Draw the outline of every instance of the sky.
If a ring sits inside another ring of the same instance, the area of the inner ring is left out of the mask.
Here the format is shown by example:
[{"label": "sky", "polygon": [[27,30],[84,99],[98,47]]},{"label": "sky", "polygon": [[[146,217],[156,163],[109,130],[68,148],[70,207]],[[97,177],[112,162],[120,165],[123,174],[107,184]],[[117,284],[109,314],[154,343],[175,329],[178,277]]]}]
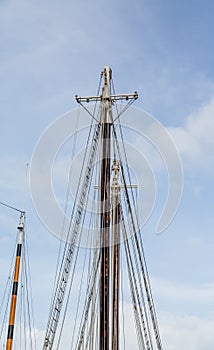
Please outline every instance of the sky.
[{"label": "sky", "polygon": [[[0,178],[0,200],[18,208],[25,208],[27,215],[27,228],[35,310],[35,323],[39,334],[43,332],[46,323],[51,293],[50,287],[56,251],[57,239],[48,232],[37,216],[31,200],[28,179],[28,165],[39,137],[49,124],[68,111],[76,108],[75,95],[96,95],[100,72],[105,64],[112,67],[116,92],[126,93],[138,91],[139,97],[135,105],[151,114],[168,130],[176,145],[182,161],[183,171],[183,193],[178,211],[173,221],[161,235],[155,234],[155,226],[161,211],[162,200],[157,201],[153,214],[144,227],[144,238],[146,254],[164,347],[171,350],[212,350],[214,345],[214,282],[212,266],[214,262],[213,210],[214,102],[214,59],[213,40],[214,24],[213,19],[214,3],[210,0],[171,1],[167,0],[95,1],[18,1],[0,0],[0,85],[1,127],[0,150],[1,167]],[[2,279],[6,278],[14,243],[19,215],[1,206],[0,211],[0,256]],[[162,179],[160,175],[158,187],[162,199]]]}]

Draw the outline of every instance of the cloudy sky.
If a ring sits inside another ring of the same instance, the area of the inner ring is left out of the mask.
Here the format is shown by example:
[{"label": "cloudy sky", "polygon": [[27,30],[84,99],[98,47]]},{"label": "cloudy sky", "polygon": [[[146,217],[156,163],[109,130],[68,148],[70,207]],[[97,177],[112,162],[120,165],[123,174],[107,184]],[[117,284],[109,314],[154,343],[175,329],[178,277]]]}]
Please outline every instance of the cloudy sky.
[{"label": "cloudy sky", "polygon": [[[184,179],[183,196],[175,219],[162,235],[155,234],[156,222],[162,208],[158,205],[144,228],[144,241],[164,347],[169,350],[212,350],[214,345],[214,296],[213,259],[214,241],[213,233],[214,121],[214,59],[213,40],[214,24],[213,20],[214,4],[211,0],[172,1],[168,0],[98,1],[52,1],[0,0],[0,82],[1,129],[0,148],[1,169],[0,176],[0,200],[27,211],[27,225],[35,309],[35,321],[38,333],[43,331],[47,318],[51,288],[45,281],[51,281],[57,241],[45,228],[37,217],[30,198],[27,176],[30,159],[36,143],[44,129],[59,116],[76,107],[74,94],[89,95],[96,93],[100,72],[105,64],[113,68],[115,86],[118,93],[138,91],[140,97],[135,105],[149,112],[165,126],[175,141],[183,163]],[[18,215],[1,206],[0,211],[0,258],[2,275],[5,279],[13,251]]]}]

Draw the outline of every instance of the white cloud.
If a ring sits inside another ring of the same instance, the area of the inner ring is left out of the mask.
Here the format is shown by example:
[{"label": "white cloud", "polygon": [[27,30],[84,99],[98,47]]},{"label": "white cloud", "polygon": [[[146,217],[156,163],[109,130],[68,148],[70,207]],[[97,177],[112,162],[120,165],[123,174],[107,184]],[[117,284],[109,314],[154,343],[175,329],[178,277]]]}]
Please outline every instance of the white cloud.
[{"label": "white cloud", "polygon": [[163,314],[161,317],[160,322],[162,338],[164,348],[172,350],[179,350],[183,349],[194,350],[213,350],[214,340],[214,335],[213,331],[214,323],[214,319],[203,319],[193,316],[186,315],[182,316],[178,316],[170,314]]},{"label": "white cloud", "polygon": [[155,300],[159,300],[159,307],[162,305],[160,310],[158,310],[158,316],[161,336],[164,348],[172,350],[179,350],[183,349],[194,350],[213,350],[214,336],[213,330],[214,324],[213,302],[214,296],[214,283],[206,284],[197,283],[194,285],[175,282],[154,278],[152,281],[153,291],[156,291]]},{"label": "white cloud", "polygon": [[152,283],[154,290],[156,290],[159,297],[169,300],[189,302],[197,304],[198,303],[208,304],[214,300],[214,283],[200,284],[193,285],[189,284],[180,284],[176,282],[160,279],[155,278]]},{"label": "white cloud", "polygon": [[201,166],[203,165],[206,166],[210,165],[209,170],[212,166],[213,162],[214,148],[214,124],[213,120],[214,116],[214,96],[208,103],[204,105],[196,112],[189,115],[183,127],[169,128],[169,131],[176,143],[180,152],[180,153],[184,160],[188,160],[192,165]]}]

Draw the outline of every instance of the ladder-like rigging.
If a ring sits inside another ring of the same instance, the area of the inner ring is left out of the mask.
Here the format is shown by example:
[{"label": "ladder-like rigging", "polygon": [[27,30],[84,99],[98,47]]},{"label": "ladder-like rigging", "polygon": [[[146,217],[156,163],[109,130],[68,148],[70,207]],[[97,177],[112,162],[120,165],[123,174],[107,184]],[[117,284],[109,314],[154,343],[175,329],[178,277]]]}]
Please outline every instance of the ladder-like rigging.
[{"label": "ladder-like rigging", "polygon": [[72,229],[71,240],[67,247],[67,250],[65,254],[64,264],[61,269],[59,277],[59,281],[54,297],[51,310],[46,333],[43,349],[52,349],[53,344],[61,310],[63,302],[68,279],[74,251],[76,242],[77,240],[83,214],[86,197],[87,190],[90,182],[91,172],[97,148],[97,144],[99,137],[100,129],[100,125],[98,124],[94,134],[91,152],[86,171],[79,201],[79,204],[76,213],[74,225]]}]

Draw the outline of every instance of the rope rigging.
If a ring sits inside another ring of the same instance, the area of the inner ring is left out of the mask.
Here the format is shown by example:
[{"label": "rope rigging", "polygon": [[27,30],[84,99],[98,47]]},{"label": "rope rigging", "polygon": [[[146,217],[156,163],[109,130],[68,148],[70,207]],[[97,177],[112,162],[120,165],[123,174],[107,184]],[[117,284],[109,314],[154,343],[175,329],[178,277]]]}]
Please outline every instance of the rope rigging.
[{"label": "rope rigging", "polygon": [[64,297],[68,278],[76,242],[77,240],[83,215],[83,210],[90,181],[93,172],[92,171],[93,162],[96,154],[97,148],[98,138],[99,140],[100,125],[98,124],[95,129],[93,137],[93,141],[86,169],[86,173],[84,177],[84,180],[80,194],[78,203],[75,214],[74,225],[72,229],[70,241],[68,245],[64,260],[64,265],[62,271],[60,271],[59,281],[56,292],[53,302],[45,339],[43,349],[51,349],[55,335],[61,309],[62,309],[62,304]]}]

